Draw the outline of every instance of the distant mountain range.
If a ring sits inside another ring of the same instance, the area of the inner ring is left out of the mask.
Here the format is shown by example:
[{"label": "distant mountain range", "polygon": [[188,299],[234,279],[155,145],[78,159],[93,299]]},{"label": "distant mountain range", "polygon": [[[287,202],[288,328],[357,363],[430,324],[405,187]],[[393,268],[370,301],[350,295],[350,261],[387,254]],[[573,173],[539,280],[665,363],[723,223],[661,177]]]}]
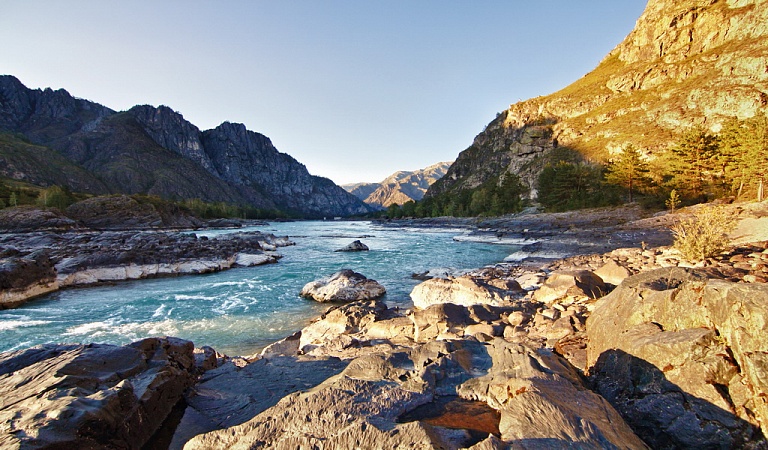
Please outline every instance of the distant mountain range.
[{"label": "distant mountain range", "polygon": [[136,106],[127,111],[117,112],[94,102],[73,97],[65,90],[29,89],[13,76],[0,76],[0,176],[28,182],[40,186],[61,185],[75,191],[94,194],[137,193],[156,195],[169,199],[199,199],[212,202],[222,202],[283,211],[305,217],[346,216],[370,212],[370,207],[328,179],[310,175],[305,166],[286,154],[278,152],[266,136],[246,129],[244,125],[226,122],[214,129],[202,131],[168,107]]},{"label": "distant mountain range", "polygon": [[455,196],[458,191],[474,189],[489,180],[503,180],[506,173],[517,175],[530,190],[530,196],[536,198],[536,180],[556,148],[574,150],[586,162],[603,162],[630,144],[652,159],[678,140],[682,131],[695,126],[703,126],[716,133],[728,118],[744,119],[768,113],[768,0],[650,0],[634,29],[593,71],[558,92],[516,103],[497,115],[474,140],[473,144],[461,153],[446,175],[429,189],[428,197]]},{"label": "distant mountain range", "polygon": [[353,194],[370,206],[379,209],[383,209],[393,204],[401,205],[409,201],[417,201],[422,199],[425,193],[432,184],[444,176],[452,163],[448,162],[440,162],[423,169],[414,171],[398,171],[378,183],[359,183],[340,185],[344,189]]}]

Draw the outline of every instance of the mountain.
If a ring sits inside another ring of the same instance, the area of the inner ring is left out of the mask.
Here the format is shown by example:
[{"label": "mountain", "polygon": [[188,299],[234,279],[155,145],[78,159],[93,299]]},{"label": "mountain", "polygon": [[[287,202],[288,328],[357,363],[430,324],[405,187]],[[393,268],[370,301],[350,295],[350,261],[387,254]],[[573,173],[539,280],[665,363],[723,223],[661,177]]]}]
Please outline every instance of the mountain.
[{"label": "mountain", "polygon": [[601,162],[629,143],[652,159],[675,141],[683,130],[699,124],[717,133],[725,120],[734,117],[742,119],[765,113],[768,102],[768,0],[650,0],[634,29],[592,72],[558,92],[513,104],[488,124],[469,147],[461,153],[446,175],[429,189],[427,196],[436,197],[478,187],[484,182],[511,173],[518,175],[535,198],[538,175],[555,149],[574,151],[582,160]]},{"label": "mountain", "polygon": [[137,106],[123,112],[117,112],[93,102],[72,97],[66,90],[28,89],[17,78],[5,75],[0,80],[0,175],[44,186],[63,185],[75,191],[97,194],[120,193],[133,194],[138,193],[151,194],[170,199],[190,199],[246,205],[266,209],[277,209],[307,217],[362,215],[370,210],[363,202],[325,178],[310,175],[305,166],[286,154],[280,153],[266,136],[247,130],[244,125],[225,122],[213,130],[202,131],[168,107]]},{"label": "mountain", "polygon": [[401,205],[408,201],[420,201],[430,186],[445,175],[452,162],[440,162],[423,169],[414,171],[397,171],[379,183],[359,183],[342,185],[342,187],[362,200],[367,204],[378,209],[382,209],[394,204]]}]

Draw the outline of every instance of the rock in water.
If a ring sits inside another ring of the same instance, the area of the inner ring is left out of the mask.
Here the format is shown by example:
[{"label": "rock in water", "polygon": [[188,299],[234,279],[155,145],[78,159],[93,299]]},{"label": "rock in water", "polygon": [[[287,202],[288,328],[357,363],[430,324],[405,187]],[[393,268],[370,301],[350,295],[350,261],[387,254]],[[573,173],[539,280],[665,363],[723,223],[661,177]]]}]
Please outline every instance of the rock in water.
[{"label": "rock in water", "polygon": [[328,277],[308,283],[303,287],[300,293],[301,297],[311,298],[320,302],[343,301],[351,301],[375,299],[381,297],[386,293],[386,289],[376,281],[368,278],[361,274],[348,269],[344,269]]},{"label": "rock in water", "polygon": [[654,448],[741,448],[749,444],[766,445],[764,436],[768,431],[768,403],[764,400],[768,394],[768,347],[764,338],[768,332],[768,285],[760,283],[748,284],[706,279],[700,272],[678,268],[665,268],[639,274],[626,279],[615,291],[598,301],[592,314],[587,321],[587,363],[598,392],[616,407],[641,438]]},{"label": "rock in water", "polygon": [[355,240],[355,241],[340,249],[336,250],[336,252],[352,252],[365,251],[369,251],[368,246],[364,244],[359,240]]},{"label": "rock in water", "polygon": [[147,443],[182,397],[183,393],[195,381],[195,359],[191,342],[173,338],[150,338],[122,347],[98,344],[80,345],[44,345],[25,350],[0,354],[0,435],[0,448],[140,448]]}]

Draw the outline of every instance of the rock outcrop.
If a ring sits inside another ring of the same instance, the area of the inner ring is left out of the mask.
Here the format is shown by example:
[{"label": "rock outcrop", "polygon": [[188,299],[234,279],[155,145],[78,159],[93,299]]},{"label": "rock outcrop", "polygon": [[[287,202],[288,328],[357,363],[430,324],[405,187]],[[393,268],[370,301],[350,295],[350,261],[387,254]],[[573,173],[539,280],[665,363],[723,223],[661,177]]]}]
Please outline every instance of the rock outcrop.
[{"label": "rock outcrop", "polygon": [[734,116],[742,119],[765,113],[768,100],[768,43],[768,8],[765,0],[685,1],[651,0],[631,33],[590,73],[559,92],[513,104],[488,124],[469,148],[462,152],[444,177],[430,188],[428,196],[438,195],[457,189],[470,189],[505,173],[518,174],[535,198],[538,175],[554,149],[572,149],[588,161],[602,161],[629,143],[653,156],[674,142],[680,130],[701,124],[717,132],[725,120]]},{"label": "rock outcrop", "polygon": [[48,293],[59,289],[59,284],[54,267],[47,253],[41,249],[22,257],[10,257],[0,259],[0,309],[16,307],[30,298]]},{"label": "rock outcrop", "polygon": [[0,420],[4,425],[0,431],[0,445],[4,448],[140,448],[150,440],[183,396],[184,391],[194,383],[197,374],[192,342],[172,338],[150,338],[122,347],[95,344],[85,345],[47,345],[20,351],[0,354]]},{"label": "rock outcrop", "polygon": [[361,274],[348,269],[344,269],[329,276],[306,284],[302,289],[300,293],[302,297],[310,298],[320,302],[347,301],[352,301],[374,299],[382,297],[386,292],[385,287],[378,283],[376,280],[370,279]]},{"label": "rock outcrop", "polygon": [[22,233],[36,231],[59,230],[69,230],[81,227],[75,220],[65,215],[60,211],[56,209],[46,209],[27,206],[20,206],[0,209],[0,228],[3,232]]},{"label": "rock outcrop", "polygon": [[69,187],[73,190],[95,194],[120,193],[130,194],[141,193],[176,199],[194,199],[281,210],[306,217],[345,216],[370,212],[365,204],[327,179],[310,175],[305,166],[286,154],[278,152],[266,136],[247,130],[244,125],[225,122],[214,130],[201,131],[168,107],[137,106],[126,112],[116,112],[93,102],[74,98],[64,90],[29,90],[16,77],[0,76],[0,137],[6,145],[0,146],[0,174],[44,186],[56,184]]},{"label": "rock outcrop", "polygon": [[705,273],[683,268],[666,268],[639,274],[626,279],[614,292],[598,301],[587,322],[589,341],[587,352],[588,369],[596,384],[596,390],[616,407],[637,433],[653,448],[692,448],[717,447],[739,448],[762,438],[768,430],[768,383],[765,376],[768,365],[763,337],[767,331],[768,285],[761,283],[746,284],[707,279]]},{"label": "rock outcrop", "polygon": [[[112,281],[215,272],[238,266],[250,266],[276,262],[280,256],[272,251],[279,247],[293,244],[287,239],[257,232],[240,232],[226,234],[210,239],[183,232],[132,231],[107,231],[99,233],[86,232],[7,234],[0,237],[0,247],[8,258],[4,260],[0,277],[6,280],[0,291],[5,306],[17,306],[32,297],[64,287]],[[39,252],[45,248],[44,258]]]},{"label": "rock outcrop", "polygon": [[115,196],[100,196],[91,198],[72,204],[66,209],[65,214],[86,228],[97,230],[132,230],[168,228],[198,228],[203,225],[202,221],[172,204],[154,204],[148,201],[141,203],[134,198],[123,195]]},{"label": "rock outcrop", "polygon": [[[337,307],[293,337],[265,349],[260,359],[237,371],[230,368],[210,393],[202,389],[208,410],[231,409],[232,398],[255,374],[267,370],[280,372],[277,379],[290,380],[289,385],[303,384],[308,388],[290,394],[264,409],[258,401],[247,405],[259,414],[239,424],[196,436],[185,445],[186,449],[248,447],[264,445],[277,448],[323,446],[329,448],[381,447],[386,448],[504,448],[515,445],[529,447],[577,445],[589,448],[647,448],[606,401],[587,389],[574,369],[553,352],[494,337],[481,341],[473,337],[444,333],[439,340],[424,334],[416,341],[414,324],[429,322],[429,326],[454,321],[457,329],[494,320],[495,325],[505,327],[504,317],[512,311],[485,306],[436,305],[449,313],[410,318],[375,301],[353,303]],[[318,384],[307,372],[314,369],[337,374]],[[282,381],[275,381],[275,390],[282,391]],[[209,375],[215,381],[216,370]]]}]

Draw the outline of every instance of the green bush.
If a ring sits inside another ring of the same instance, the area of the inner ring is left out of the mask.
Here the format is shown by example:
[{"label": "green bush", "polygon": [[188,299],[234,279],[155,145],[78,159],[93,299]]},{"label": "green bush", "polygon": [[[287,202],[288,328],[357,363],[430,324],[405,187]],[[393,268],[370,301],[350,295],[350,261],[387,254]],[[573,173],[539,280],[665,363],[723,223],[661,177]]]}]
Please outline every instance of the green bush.
[{"label": "green bush", "polygon": [[727,247],[729,243],[728,234],[736,227],[736,220],[723,207],[709,206],[703,208],[691,217],[680,221],[672,227],[674,238],[674,248],[680,251],[683,257],[691,262],[698,262],[717,255]]}]

